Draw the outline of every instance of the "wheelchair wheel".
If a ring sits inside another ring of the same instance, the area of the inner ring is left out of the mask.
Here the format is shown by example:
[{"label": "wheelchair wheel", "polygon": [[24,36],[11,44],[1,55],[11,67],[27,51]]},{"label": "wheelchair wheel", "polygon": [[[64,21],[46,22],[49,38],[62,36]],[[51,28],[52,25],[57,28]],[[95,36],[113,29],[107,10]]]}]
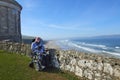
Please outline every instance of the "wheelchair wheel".
[{"label": "wheelchair wheel", "polygon": [[34,65],[35,70],[38,71],[40,70],[40,66],[38,62],[35,62]]}]

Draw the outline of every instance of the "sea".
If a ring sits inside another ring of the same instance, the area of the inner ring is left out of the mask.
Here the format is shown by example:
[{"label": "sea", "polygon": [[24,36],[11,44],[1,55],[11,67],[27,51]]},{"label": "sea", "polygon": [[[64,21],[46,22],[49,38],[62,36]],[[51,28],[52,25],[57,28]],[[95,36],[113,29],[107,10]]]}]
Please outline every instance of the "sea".
[{"label": "sea", "polygon": [[79,38],[65,39],[55,41],[57,42],[57,45],[59,45],[61,49],[66,50],[76,50],[81,52],[90,53],[100,54],[104,54],[120,58],[120,37],[108,38],[96,37],[96,38],[94,37],[92,38]]}]

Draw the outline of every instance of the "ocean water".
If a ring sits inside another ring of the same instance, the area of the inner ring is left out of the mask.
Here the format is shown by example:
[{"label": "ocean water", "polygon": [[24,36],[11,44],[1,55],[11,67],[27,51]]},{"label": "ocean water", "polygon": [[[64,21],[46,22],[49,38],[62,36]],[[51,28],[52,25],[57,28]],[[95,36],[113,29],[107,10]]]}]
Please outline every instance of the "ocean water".
[{"label": "ocean water", "polygon": [[61,48],[62,49],[67,50],[71,49],[76,50],[83,52],[91,53],[102,54],[112,55],[118,57],[120,57],[120,38],[77,38],[73,39],[70,39],[58,40],[57,43]]}]

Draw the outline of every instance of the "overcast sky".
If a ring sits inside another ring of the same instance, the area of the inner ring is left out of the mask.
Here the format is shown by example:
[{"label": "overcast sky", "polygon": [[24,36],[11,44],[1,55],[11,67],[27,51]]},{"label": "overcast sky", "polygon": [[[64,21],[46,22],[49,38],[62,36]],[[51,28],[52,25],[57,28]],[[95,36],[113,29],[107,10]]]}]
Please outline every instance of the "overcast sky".
[{"label": "overcast sky", "polygon": [[43,38],[44,39],[55,39],[60,38],[77,37],[81,37],[92,36],[103,35],[120,34],[120,0],[15,0],[17,1],[21,4],[23,8],[21,14],[21,30],[23,35],[35,36],[39,36]]}]

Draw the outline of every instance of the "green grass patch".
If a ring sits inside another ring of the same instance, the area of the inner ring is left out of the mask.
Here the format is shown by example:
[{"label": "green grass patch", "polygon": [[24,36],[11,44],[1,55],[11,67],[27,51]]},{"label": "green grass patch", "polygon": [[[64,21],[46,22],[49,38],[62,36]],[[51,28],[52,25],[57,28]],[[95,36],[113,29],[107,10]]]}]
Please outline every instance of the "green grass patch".
[{"label": "green grass patch", "polygon": [[15,54],[0,50],[0,80],[80,80],[77,77],[72,74],[71,74],[64,72],[61,71],[56,69],[52,69],[45,71],[38,72],[33,69],[29,67],[28,66],[28,65],[31,60],[29,57],[21,55]]},{"label": "green grass patch", "polygon": [[30,60],[30,59],[24,56],[19,55],[15,54],[10,54],[6,53],[8,52],[0,51],[0,80],[31,80],[32,76],[31,77],[31,72],[32,70],[28,67],[28,63]]}]

